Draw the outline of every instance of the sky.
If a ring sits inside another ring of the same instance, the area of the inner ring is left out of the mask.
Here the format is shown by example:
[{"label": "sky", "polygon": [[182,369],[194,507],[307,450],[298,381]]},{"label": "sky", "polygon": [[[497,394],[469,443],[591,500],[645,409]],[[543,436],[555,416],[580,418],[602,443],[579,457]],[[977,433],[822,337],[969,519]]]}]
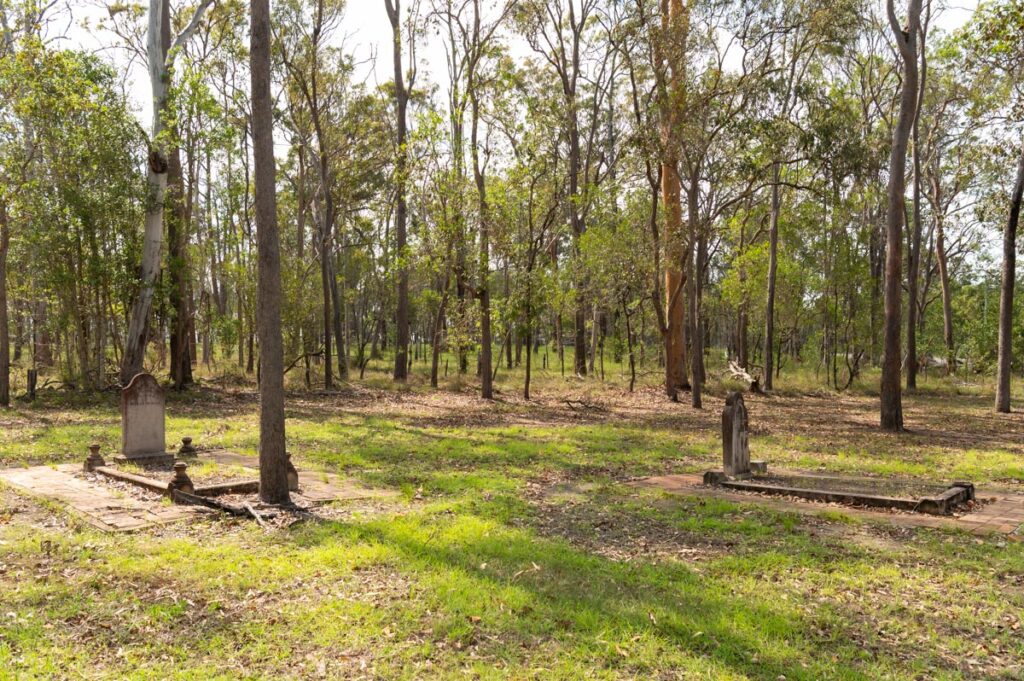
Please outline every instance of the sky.
[{"label": "sky", "polygon": [[[338,39],[343,39],[348,50],[360,66],[357,76],[371,84],[386,82],[392,78],[391,43],[391,28],[384,5],[384,0],[348,0],[344,17],[338,30]],[[65,46],[99,52],[121,69],[125,76],[125,87],[134,108],[140,119],[148,124],[150,113],[148,77],[143,65],[139,64],[129,67],[124,52],[112,48],[120,40],[111,33],[95,28],[98,18],[106,14],[105,3],[115,0],[67,0],[71,14],[70,21],[58,22],[59,29],[68,26]],[[421,65],[420,82],[444,83],[447,79],[444,48],[437,38],[430,34],[419,52]],[[944,8],[933,22],[936,27],[951,32],[968,21],[979,0],[934,0],[943,4]],[[530,51],[524,45],[522,50],[516,49],[514,53],[526,54]],[[411,3],[407,0],[402,4],[406,6]]]}]

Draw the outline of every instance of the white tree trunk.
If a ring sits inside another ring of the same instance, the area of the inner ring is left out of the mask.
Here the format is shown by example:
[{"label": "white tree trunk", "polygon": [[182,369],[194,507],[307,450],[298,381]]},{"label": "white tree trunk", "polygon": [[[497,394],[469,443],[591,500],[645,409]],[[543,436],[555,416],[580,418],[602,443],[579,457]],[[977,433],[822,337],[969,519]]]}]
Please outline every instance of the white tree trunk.
[{"label": "white tree trunk", "polygon": [[147,53],[153,108],[151,147],[148,163],[146,207],[140,277],[140,287],[132,309],[121,371],[121,383],[126,386],[134,375],[142,371],[146,345],[148,320],[153,298],[155,283],[159,271],[163,234],[163,215],[167,181],[167,167],[164,114],[167,97],[167,70],[161,32],[164,5],[161,0],[150,0],[148,20]]},{"label": "white tree trunk", "polygon": [[165,120],[169,79],[169,67],[178,49],[196,29],[212,0],[205,0],[198,5],[189,23],[165,51],[162,29],[164,22],[163,14],[169,8],[162,0],[151,0],[148,13],[147,44],[147,57],[153,107],[153,116],[147,179],[148,186],[140,277],[140,289],[132,308],[121,371],[121,383],[126,386],[134,375],[142,371],[147,339],[147,329],[156,280],[159,273],[163,238],[164,204],[167,186],[167,145]]}]

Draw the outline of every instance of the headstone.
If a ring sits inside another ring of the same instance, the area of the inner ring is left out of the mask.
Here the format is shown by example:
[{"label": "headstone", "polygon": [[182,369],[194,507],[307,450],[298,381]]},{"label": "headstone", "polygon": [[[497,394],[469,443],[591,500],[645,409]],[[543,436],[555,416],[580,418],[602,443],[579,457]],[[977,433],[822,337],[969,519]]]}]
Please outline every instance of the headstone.
[{"label": "headstone", "polygon": [[748,437],[748,415],[741,392],[731,392],[726,398],[726,406],[722,414],[723,466],[726,475],[736,478],[742,478],[751,476]]},{"label": "headstone", "polygon": [[146,373],[141,373],[136,375],[122,391],[121,396],[122,436],[122,455],[128,460],[144,458],[166,457],[165,424],[165,400],[163,391],[154,377]]}]

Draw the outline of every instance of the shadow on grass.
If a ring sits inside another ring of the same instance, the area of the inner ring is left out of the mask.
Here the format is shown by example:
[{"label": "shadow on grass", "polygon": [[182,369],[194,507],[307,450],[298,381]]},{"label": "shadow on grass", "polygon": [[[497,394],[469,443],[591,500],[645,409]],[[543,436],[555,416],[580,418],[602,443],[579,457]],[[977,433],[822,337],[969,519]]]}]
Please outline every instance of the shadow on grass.
[{"label": "shadow on grass", "polygon": [[[536,537],[525,531],[507,528],[478,517],[465,515],[451,518],[403,518],[357,526],[334,522],[299,532],[294,539],[302,546],[333,542],[341,535],[351,540],[378,543],[394,551],[437,591],[438,608],[445,616],[439,630],[450,638],[467,637],[490,653],[516,657],[532,665],[530,648],[552,643],[587,666],[639,674],[730,673],[764,679],[872,678],[853,668],[836,666],[837,647],[825,651],[809,632],[814,629],[799,609],[778,600],[736,597],[725,580],[702,576],[681,563],[637,564],[613,561],[578,551],[564,542]],[[475,635],[477,626],[485,636]]]}]

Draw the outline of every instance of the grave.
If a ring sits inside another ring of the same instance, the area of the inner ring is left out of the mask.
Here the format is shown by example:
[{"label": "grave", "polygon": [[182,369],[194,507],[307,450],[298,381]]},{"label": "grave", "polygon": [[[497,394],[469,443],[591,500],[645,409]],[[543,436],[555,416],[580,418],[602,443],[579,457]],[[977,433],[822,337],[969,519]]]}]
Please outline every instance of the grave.
[{"label": "grave", "polygon": [[171,465],[175,457],[166,451],[165,428],[165,400],[163,390],[155,378],[147,373],[138,373],[122,391],[120,400],[122,437],[121,454],[113,460],[118,463],[137,463],[143,465]]},{"label": "grave", "polygon": [[767,474],[767,464],[762,461],[751,461],[749,449],[749,418],[742,394],[734,391],[728,394],[722,416],[723,471],[710,471],[704,475],[706,484],[717,484],[722,481],[731,480],[746,480],[757,474]]},{"label": "grave", "polygon": [[[244,508],[246,502],[259,506],[255,499],[243,496],[253,491],[225,495],[227,490],[211,477],[211,464],[224,467],[245,480],[253,481],[258,475],[258,462],[255,457],[214,449],[203,450],[195,466],[198,477],[189,476],[189,465],[181,461],[169,472],[147,469],[140,475],[105,464],[98,444],[89,447],[89,455],[85,471],[81,463],[31,466],[0,469],[0,482],[20,492],[60,504],[91,525],[104,531],[134,531],[161,524],[204,517],[207,504],[221,510]],[[367,488],[353,480],[328,472],[313,474],[302,471],[302,482],[299,490],[292,493],[292,500],[301,511],[309,512],[337,501],[385,502],[400,499],[400,494],[391,490]],[[165,498],[178,496],[183,503],[167,504]],[[111,480],[110,471],[121,475]],[[263,519],[268,517],[265,511],[258,511]]]},{"label": "grave", "polygon": [[[89,447],[90,453],[83,466],[84,472],[90,473],[169,497],[177,502],[188,503],[220,496],[254,494],[259,492],[259,481],[250,468],[240,474],[209,460],[202,461],[191,437],[183,437],[176,456],[166,450],[165,417],[165,400],[163,390],[151,374],[141,373],[135,376],[121,393],[122,441],[121,453],[112,460],[115,465],[107,465],[100,453],[98,443]],[[300,491],[299,474],[288,457],[288,485],[291,492]],[[188,472],[188,460],[204,466],[200,469],[206,479],[193,481]],[[169,483],[167,477],[173,473]]]},{"label": "grave", "polygon": [[[194,485],[187,472],[188,465],[184,459],[198,461],[198,452],[191,437],[183,437],[176,457],[166,449],[165,418],[165,399],[163,390],[156,379],[148,373],[138,373],[121,392],[121,412],[122,440],[121,453],[113,458],[114,465],[108,466],[99,453],[99,445],[92,445],[84,466],[84,471],[174,498],[180,493],[203,496],[254,493],[258,492],[258,481],[250,476],[218,476],[216,480],[204,485]],[[174,474],[168,483],[166,476]]]},{"label": "grave", "polygon": [[748,432],[748,413],[741,394],[737,392],[732,392],[727,396],[725,408],[722,417],[723,455],[723,467],[726,475],[738,479],[751,477]]},{"label": "grave", "polygon": [[957,508],[976,499],[973,483],[961,481],[946,484],[930,482],[799,474],[768,474],[767,463],[760,461],[751,461],[748,435],[749,417],[741,392],[731,392],[727,397],[722,415],[723,469],[705,472],[703,480],[706,485],[759,494],[785,496],[808,500],[878,508],[884,508],[936,515],[947,515]]}]

